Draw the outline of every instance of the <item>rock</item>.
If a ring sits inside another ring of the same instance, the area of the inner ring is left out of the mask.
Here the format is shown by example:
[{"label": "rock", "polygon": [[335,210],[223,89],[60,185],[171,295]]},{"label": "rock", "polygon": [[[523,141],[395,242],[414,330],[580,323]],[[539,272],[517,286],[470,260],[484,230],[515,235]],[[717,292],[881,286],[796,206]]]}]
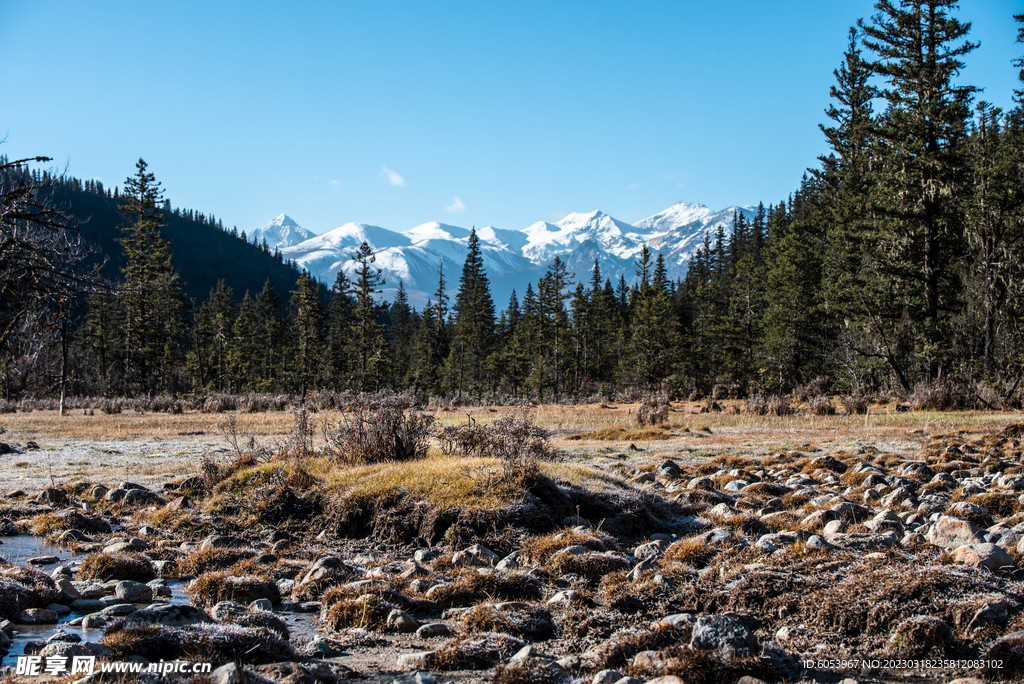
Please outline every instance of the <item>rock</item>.
[{"label": "rock", "polygon": [[328,658],[334,657],[342,654],[343,650],[334,646],[329,640],[321,636],[315,636],[307,643],[303,650],[310,655],[315,657]]},{"label": "rock", "polygon": [[617,670],[611,669],[605,669],[596,673],[591,681],[591,684],[612,684],[620,680],[624,675]]},{"label": "rock", "polygon": [[213,670],[210,675],[210,681],[214,684],[244,684],[248,679],[242,669],[235,663],[228,663]]},{"label": "rock", "polygon": [[520,560],[520,556],[518,552],[512,552],[498,563],[495,567],[499,570],[514,570],[522,567],[522,563]]},{"label": "rock", "polygon": [[655,558],[660,557],[669,544],[659,541],[645,543],[639,546],[635,550],[633,554],[638,561],[642,561]]},{"label": "rock", "polygon": [[58,617],[64,616],[69,614],[73,611],[67,606],[62,604],[56,603],[49,603],[45,608],[54,612],[57,613]]},{"label": "rock", "polygon": [[59,562],[58,556],[46,555],[41,556],[36,556],[30,557],[25,561],[29,564],[37,566],[53,565]]},{"label": "rock", "polygon": [[981,543],[985,543],[983,531],[971,522],[943,515],[932,525],[925,536],[928,541],[932,544],[948,550],[953,550],[962,546]]},{"label": "rock", "polygon": [[418,563],[428,563],[434,560],[438,557],[438,554],[432,550],[428,549],[419,549],[414,553],[413,560]]},{"label": "rock", "polygon": [[56,488],[46,488],[39,493],[36,500],[40,503],[47,503],[56,507],[62,507],[67,505],[69,501],[67,493],[64,489]]},{"label": "rock", "polygon": [[987,543],[965,545],[953,550],[952,555],[954,562],[975,567],[982,567],[994,572],[1008,572],[1013,570],[1016,566],[1012,557],[1003,549],[995,544]]},{"label": "rock", "polygon": [[593,528],[592,527],[591,523],[578,515],[572,515],[563,517],[562,524],[567,527],[580,527],[588,530]]},{"label": "rock", "polygon": [[703,615],[698,617],[691,634],[690,645],[694,649],[714,651],[726,660],[730,660],[734,657],[750,657],[758,652],[759,646],[755,637],[739,618],[732,615]]},{"label": "rock", "polygon": [[810,536],[805,543],[808,548],[817,549],[828,550],[835,549],[834,545],[830,544],[826,539],[821,536],[815,534]]},{"label": "rock", "polygon": [[755,677],[748,675],[744,675],[737,680],[736,684],[769,684],[765,680]]},{"label": "rock", "polygon": [[397,669],[402,670],[414,670],[429,669],[434,653],[431,651],[423,651],[403,654],[398,657],[397,665]]},{"label": "rock", "polygon": [[666,676],[661,676],[654,679],[648,680],[646,684],[687,684],[687,682],[679,677],[674,675],[668,675]]},{"label": "rock", "polygon": [[239,603],[231,601],[221,601],[212,607],[209,613],[210,617],[219,622],[231,622],[243,616],[248,612],[246,607]]},{"label": "rock", "polygon": [[854,550],[869,550],[890,548],[898,545],[901,537],[894,532],[890,531],[881,534],[875,533],[851,533],[835,534],[826,538],[828,542],[838,547]]},{"label": "rock", "polygon": [[19,624],[54,624],[58,622],[58,615],[55,611],[44,608],[30,608],[18,612],[15,617],[15,622]]},{"label": "rock", "polygon": [[569,605],[579,600],[579,593],[573,590],[564,590],[556,593],[547,601],[547,605],[553,606],[562,605]]},{"label": "rock", "polygon": [[359,571],[347,564],[339,556],[326,556],[318,559],[303,573],[293,589],[293,596],[298,598],[305,588],[313,584],[337,584],[355,579],[361,575]]},{"label": "rock", "polygon": [[141,603],[143,604],[152,603],[153,597],[153,589],[146,584],[129,580],[120,580],[115,586],[115,595],[120,598],[130,603],[136,604]]},{"label": "rock", "polygon": [[193,507],[192,500],[187,496],[180,496],[182,497],[175,498],[166,504],[164,508],[169,511],[180,511],[189,509]]},{"label": "rock", "polygon": [[273,604],[269,599],[263,598],[253,600],[248,606],[248,611],[260,611],[273,612]]},{"label": "rock", "polygon": [[430,623],[421,626],[416,632],[417,636],[422,639],[425,639],[451,636],[451,629],[445,623]]},{"label": "rock", "polygon": [[992,624],[1005,624],[1008,620],[1008,611],[1010,604],[1004,600],[999,600],[986,603],[977,610],[968,624],[965,631],[969,634],[977,630]]},{"label": "rock", "polygon": [[801,526],[810,529],[816,529],[824,526],[833,521],[838,519],[838,513],[831,510],[818,510],[805,517],[801,522]]},{"label": "rock", "polygon": [[501,559],[494,552],[479,544],[475,544],[467,549],[454,553],[451,562],[453,566],[457,567],[486,566],[493,566]]},{"label": "rock", "polygon": [[387,627],[392,630],[402,633],[408,633],[417,631],[421,624],[408,613],[399,609],[393,609],[389,614],[387,618]]},{"label": "rock", "polygon": [[834,535],[843,533],[847,528],[847,524],[845,520],[837,519],[829,522],[824,526],[823,534],[826,539]]},{"label": "rock", "polygon": [[83,629],[104,629],[109,623],[106,617],[97,614],[86,615],[82,620],[81,625]]},{"label": "rock", "polygon": [[413,672],[397,677],[391,681],[391,684],[435,684],[436,680],[433,674],[426,672]]},{"label": "rock", "polygon": [[105,607],[97,614],[104,617],[116,617],[128,615],[138,610],[133,604],[127,603],[116,603]]},{"label": "rock", "polygon": [[188,605],[165,604],[163,605],[151,605],[135,611],[125,619],[125,629],[154,625],[170,627],[181,627],[187,625],[212,622],[208,614],[200,608]]},{"label": "rock", "polygon": [[200,544],[198,550],[203,551],[210,549],[235,548],[245,548],[249,547],[248,542],[241,538],[235,536],[223,535],[212,535],[205,538]]}]

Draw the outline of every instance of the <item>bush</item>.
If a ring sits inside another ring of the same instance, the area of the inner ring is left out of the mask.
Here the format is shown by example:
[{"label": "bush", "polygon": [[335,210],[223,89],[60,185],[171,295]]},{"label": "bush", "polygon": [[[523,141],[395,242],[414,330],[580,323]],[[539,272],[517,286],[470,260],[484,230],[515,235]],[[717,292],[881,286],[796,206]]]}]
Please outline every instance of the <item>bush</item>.
[{"label": "bush", "polygon": [[402,401],[397,397],[388,397],[369,406],[360,400],[353,402],[351,414],[345,414],[332,430],[324,423],[324,436],[328,453],[334,460],[348,464],[405,461],[426,456],[429,446],[430,427],[434,420],[433,416],[409,413],[404,410]]},{"label": "bush", "polygon": [[868,411],[869,405],[869,401],[867,397],[859,395],[851,395],[853,396],[841,397],[841,402],[849,415],[865,415]]},{"label": "bush", "polygon": [[77,576],[79,580],[96,579],[105,581],[112,580],[131,580],[139,582],[147,582],[157,577],[157,573],[153,564],[146,556],[136,553],[96,553],[84,558]]},{"label": "bush", "polygon": [[635,415],[635,421],[637,425],[641,427],[663,425],[668,422],[668,417],[669,407],[667,404],[657,405],[648,402],[644,402],[639,406]]},{"label": "bush", "polygon": [[810,404],[810,410],[814,415],[823,416],[834,415],[836,410],[831,401],[827,396],[819,396],[811,399]]},{"label": "bush", "polygon": [[186,593],[195,604],[204,607],[211,607],[222,601],[232,601],[245,605],[255,600],[265,598],[278,605],[282,600],[276,583],[272,578],[261,575],[249,575],[235,576],[229,571],[219,571],[203,574],[187,586]]}]

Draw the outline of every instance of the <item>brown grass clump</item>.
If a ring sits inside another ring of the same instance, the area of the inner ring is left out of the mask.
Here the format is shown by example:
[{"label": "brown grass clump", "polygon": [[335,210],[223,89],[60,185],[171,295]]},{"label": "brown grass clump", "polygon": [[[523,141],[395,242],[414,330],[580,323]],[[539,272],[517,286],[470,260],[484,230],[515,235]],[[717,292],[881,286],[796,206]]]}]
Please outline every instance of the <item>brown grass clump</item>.
[{"label": "brown grass clump", "polygon": [[723,520],[723,525],[751,536],[758,536],[766,532],[766,527],[757,517],[748,514],[740,513],[741,514],[731,515]]},{"label": "brown grass clump", "polygon": [[560,531],[545,535],[539,535],[531,537],[525,541],[520,550],[520,554],[531,562],[542,564],[547,562],[555,553],[570,546],[582,546],[591,550],[600,552],[619,549],[615,539],[606,533],[599,531],[593,531],[581,532],[570,529]]},{"label": "brown grass clump", "polygon": [[95,553],[84,559],[77,575],[77,579],[122,580],[131,580],[139,582],[147,582],[157,577],[157,570],[148,557],[138,553]]},{"label": "brown grass clump", "polygon": [[187,557],[178,561],[178,570],[180,574],[202,575],[209,572],[224,570],[243,560],[256,556],[256,551],[252,549],[238,548],[208,548],[190,553]]},{"label": "brown grass clump", "polygon": [[469,572],[459,577],[456,581],[446,585],[441,585],[431,590],[430,599],[443,608],[469,605],[484,600],[503,600],[507,601],[526,600],[540,600],[544,594],[540,582],[534,577],[525,573],[494,573],[480,574],[476,572]]},{"label": "brown grass clump", "polygon": [[577,441],[585,440],[590,441],[645,441],[666,440],[673,436],[667,425],[656,425],[627,429],[623,427],[606,427],[591,431],[583,432],[565,437],[566,440]]},{"label": "brown grass clump", "polygon": [[129,656],[142,656],[153,662],[161,660],[171,661],[179,659],[200,662],[210,662],[215,667],[231,662],[247,664],[261,664],[293,660],[296,655],[287,642],[278,634],[268,629],[242,627],[230,624],[208,623],[175,628],[152,626],[124,629],[122,623],[116,623],[107,629],[102,642],[113,650],[116,657],[123,660]]},{"label": "brown grass clump", "polygon": [[366,594],[359,596],[345,598],[329,603],[325,601],[321,610],[320,622],[326,628],[336,631],[351,628],[359,628],[380,631],[386,628],[388,616],[396,607],[374,594]]},{"label": "brown grass clump", "polygon": [[612,572],[628,569],[629,565],[627,561],[616,555],[594,552],[579,554],[564,553],[553,556],[547,565],[546,570],[556,575],[573,574],[585,577],[591,581],[596,581]]},{"label": "brown grass clump", "polygon": [[462,636],[448,642],[435,651],[431,660],[430,668],[444,671],[453,670],[472,670],[487,669],[508,659],[525,645],[523,641],[510,635],[497,633],[482,633],[469,636]]},{"label": "brown grass clump", "polygon": [[662,557],[665,562],[680,562],[695,568],[704,568],[718,555],[719,550],[706,541],[697,538],[681,539],[669,546]]},{"label": "brown grass clump", "polygon": [[1009,517],[1024,511],[1024,507],[1016,494],[988,493],[973,496],[967,499],[969,502],[974,503],[983,507],[993,514],[1001,518]]},{"label": "brown grass clump", "polygon": [[550,638],[555,633],[555,627],[549,610],[543,606],[524,604],[482,604],[474,607],[463,616],[461,623],[466,633],[499,632],[532,640],[540,640]]},{"label": "brown grass clump", "polygon": [[598,669],[622,668],[639,652],[649,650],[659,650],[689,639],[691,628],[688,624],[676,624],[678,625],[658,624],[648,629],[628,628],[617,631],[603,644],[596,649],[594,660]]},{"label": "brown grass clump", "polygon": [[195,604],[204,607],[211,607],[222,601],[233,601],[246,605],[257,599],[266,598],[276,605],[282,601],[277,585],[272,578],[262,575],[248,575],[236,576],[227,571],[204,573],[186,587],[186,592]]}]

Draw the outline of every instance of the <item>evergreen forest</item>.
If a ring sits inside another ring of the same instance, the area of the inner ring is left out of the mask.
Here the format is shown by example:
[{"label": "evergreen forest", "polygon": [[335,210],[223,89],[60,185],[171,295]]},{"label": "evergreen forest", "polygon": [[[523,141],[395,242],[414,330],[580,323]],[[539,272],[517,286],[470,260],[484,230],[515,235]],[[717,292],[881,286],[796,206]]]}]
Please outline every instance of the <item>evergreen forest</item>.
[{"label": "evergreen forest", "polygon": [[[437,290],[423,309],[412,308],[401,286],[393,303],[379,300],[382,279],[369,244],[357,251],[351,277],[342,271],[334,283],[320,283],[211,217],[171,207],[144,160],[117,191],[31,167],[39,160],[0,160],[0,398],[7,400],[61,396],[201,396],[215,394],[403,391],[473,401],[582,401],[661,392],[684,398],[822,393],[862,396],[886,393],[934,407],[1021,406],[1024,390],[1024,59],[1016,61],[1022,82],[1009,112],[990,105],[970,83],[970,24],[952,16],[953,0],[879,1],[875,16],[849,29],[821,131],[831,151],[814,162],[790,195],[761,205],[752,221],[737,214],[733,231],[708,234],[682,279],[669,279],[663,255],[645,247],[635,261],[635,279],[607,279],[596,264],[588,273],[570,273],[559,257],[507,302],[494,302],[475,232],[461,274],[438,273]],[[1024,42],[1024,14],[1016,16],[1019,42]]]}]

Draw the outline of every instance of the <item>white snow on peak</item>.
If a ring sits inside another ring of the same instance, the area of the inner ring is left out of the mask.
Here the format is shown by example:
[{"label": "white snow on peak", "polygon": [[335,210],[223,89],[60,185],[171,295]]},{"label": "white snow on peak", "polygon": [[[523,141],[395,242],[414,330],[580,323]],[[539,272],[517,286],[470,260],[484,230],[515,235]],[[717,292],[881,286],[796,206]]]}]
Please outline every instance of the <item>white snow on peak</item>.
[{"label": "white snow on peak", "polygon": [[287,215],[282,213],[263,226],[252,231],[248,235],[249,239],[254,239],[258,244],[266,241],[270,249],[287,247],[295,245],[314,236],[315,234],[303,228]]},{"label": "white snow on peak", "polygon": [[685,202],[679,202],[652,216],[633,224],[639,232],[654,235],[667,233],[685,226],[703,225],[716,213],[704,205]]},{"label": "white snow on peak", "polygon": [[466,238],[470,235],[470,231],[464,228],[444,224],[434,221],[432,221],[415,227],[402,233],[414,243],[418,243],[427,240],[457,240]]}]

